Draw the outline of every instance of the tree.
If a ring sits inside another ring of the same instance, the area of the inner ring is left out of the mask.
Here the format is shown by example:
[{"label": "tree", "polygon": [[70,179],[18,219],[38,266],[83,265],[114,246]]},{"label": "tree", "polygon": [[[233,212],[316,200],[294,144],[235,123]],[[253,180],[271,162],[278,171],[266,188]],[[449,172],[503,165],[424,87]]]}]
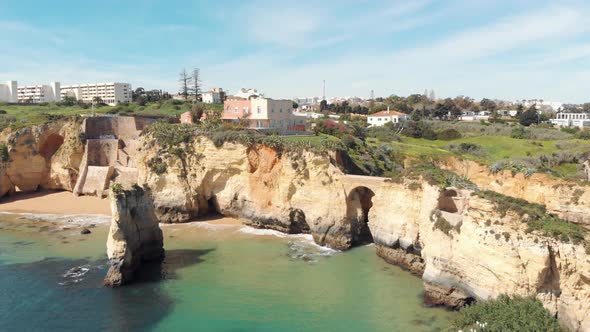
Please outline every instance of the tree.
[{"label": "tree", "polygon": [[480,107],[485,111],[486,111],[490,112],[492,116],[491,115],[492,123],[496,121],[498,117],[497,110],[497,106],[495,102],[489,99],[485,98],[480,101]]},{"label": "tree", "polygon": [[145,106],[147,104],[148,100],[145,95],[140,95],[135,98],[135,102],[140,106]]},{"label": "tree", "polygon": [[204,110],[203,106],[199,104],[194,104],[191,109],[191,113],[193,120],[194,123],[196,123],[200,121],[202,116],[204,112]]},{"label": "tree", "polygon": [[199,97],[201,93],[201,86],[200,73],[200,69],[198,68],[194,68],[192,72],[192,81],[193,85],[192,90],[196,98],[194,99],[199,99]]},{"label": "tree", "polygon": [[96,97],[93,97],[92,101],[99,105],[105,104],[104,103],[103,99],[99,96],[94,96]]},{"label": "tree", "polygon": [[519,117],[520,117],[524,110],[524,106],[522,104],[518,104],[516,108],[516,116]]},{"label": "tree", "polygon": [[462,95],[454,98],[453,100],[456,106],[463,110],[465,110],[469,109],[473,106],[474,102],[474,99],[469,97],[463,96]]},{"label": "tree", "polygon": [[136,91],[132,91],[132,101],[136,101],[137,98],[144,95],[145,93],[145,89],[141,87],[139,87],[134,90]]},{"label": "tree", "polygon": [[320,111],[323,111],[328,109],[327,101],[326,100],[322,100],[320,103]]},{"label": "tree", "polygon": [[75,97],[69,96],[65,96],[62,101],[61,104],[65,106],[73,106],[77,103],[77,99]]},{"label": "tree", "polygon": [[293,107],[292,105],[293,109],[297,109],[299,106],[299,104],[297,102],[293,101]]},{"label": "tree", "polygon": [[442,120],[449,117],[453,119],[458,118],[461,114],[461,110],[457,107],[451,98],[446,98],[445,100],[436,104],[434,111],[434,116]]},{"label": "tree", "polygon": [[525,112],[523,112],[519,118],[519,121],[521,125],[529,127],[532,124],[537,123],[538,119],[538,113],[536,108],[536,104],[533,104],[532,106],[528,108]]},{"label": "tree", "polygon": [[179,78],[178,80],[180,87],[179,93],[187,100],[191,90],[192,78],[192,77],[188,75],[186,69],[183,69],[179,74]]}]

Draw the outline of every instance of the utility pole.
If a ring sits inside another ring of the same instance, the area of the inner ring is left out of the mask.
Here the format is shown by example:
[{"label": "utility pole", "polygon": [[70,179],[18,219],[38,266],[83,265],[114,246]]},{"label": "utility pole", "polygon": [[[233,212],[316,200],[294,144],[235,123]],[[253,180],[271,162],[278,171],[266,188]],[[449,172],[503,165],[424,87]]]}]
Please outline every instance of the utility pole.
[{"label": "utility pole", "polygon": [[326,100],[326,91],[325,84],[325,80],[323,80],[323,93],[322,100]]}]

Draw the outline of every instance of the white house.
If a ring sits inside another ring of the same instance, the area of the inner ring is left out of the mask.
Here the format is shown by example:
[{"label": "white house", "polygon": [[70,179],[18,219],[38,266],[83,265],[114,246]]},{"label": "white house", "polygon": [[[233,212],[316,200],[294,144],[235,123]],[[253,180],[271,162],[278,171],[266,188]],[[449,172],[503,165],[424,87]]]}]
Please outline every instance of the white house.
[{"label": "white house", "polygon": [[219,104],[223,103],[225,95],[225,92],[220,88],[213,88],[212,90],[208,91],[202,93],[202,101],[203,103],[214,104]]},{"label": "white house", "polygon": [[382,126],[389,122],[396,124],[406,122],[410,120],[410,115],[396,111],[392,111],[388,110],[375,113],[367,116],[367,121],[370,126]]},{"label": "white house", "polygon": [[551,123],[560,127],[573,127],[586,128],[590,128],[590,115],[587,113],[565,113],[561,112],[556,114],[556,119],[550,119]]}]

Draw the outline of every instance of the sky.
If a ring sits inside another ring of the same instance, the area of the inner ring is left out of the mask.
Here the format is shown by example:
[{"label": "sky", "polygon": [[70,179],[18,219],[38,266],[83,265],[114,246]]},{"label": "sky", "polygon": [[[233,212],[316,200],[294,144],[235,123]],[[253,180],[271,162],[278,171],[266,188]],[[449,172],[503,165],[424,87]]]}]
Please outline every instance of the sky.
[{"label": "sky", "polygon": [[376,96],[407,95],[433,89],[439,98],[466,95],[479,100],[483,97],[508,100],[533,99],[578,103],[590,101],[590,2],[573,0],[554,1],[532,0],[414,0],[410,1],[382,0],[327,0],[269,1],[265,0],[137,1],[0,0],[0,81],[17,80],[21,84],[47,84],[52,81],[68,84],[117,81],[131,83],[134,88],[161,89],[174,93],[178,91],[178,73],[183,69],[200,68],[203,88],[222,87],[232,93],[243,87],[256,88],[272,98],[322,96],[322,80],[326,81],[326,96],[358,96],[368,98],[372,89]]}]

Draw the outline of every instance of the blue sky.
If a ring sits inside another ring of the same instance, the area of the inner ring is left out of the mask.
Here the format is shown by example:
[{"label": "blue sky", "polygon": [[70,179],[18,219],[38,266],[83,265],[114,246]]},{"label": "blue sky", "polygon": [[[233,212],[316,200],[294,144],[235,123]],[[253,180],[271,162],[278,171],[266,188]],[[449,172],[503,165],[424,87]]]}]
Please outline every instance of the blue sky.
[{"label": "blue sky", "polygon": [[42,83],[56,80],[66,84],[103,81],[130,82],[134,87],[159,88],[175,92],[178,73],[182,68],[200,67],[204,88],[220,86],[234,92],[241,87],[255,87],[272,97],[287,97],[321,95],[322,79],[326,80],[328,95],[368,97],[371,89],[378,96],[405,95],[433,88],[438,97],[464,95],[505,99],[540,98],[553,101],[572,102],[590,101],[590,5],[582,1],[423,0],[403,1],[356,0],[292,1],[176,1],[55,1],[0,0],[0,81],[15,79],[22,83]]}]

